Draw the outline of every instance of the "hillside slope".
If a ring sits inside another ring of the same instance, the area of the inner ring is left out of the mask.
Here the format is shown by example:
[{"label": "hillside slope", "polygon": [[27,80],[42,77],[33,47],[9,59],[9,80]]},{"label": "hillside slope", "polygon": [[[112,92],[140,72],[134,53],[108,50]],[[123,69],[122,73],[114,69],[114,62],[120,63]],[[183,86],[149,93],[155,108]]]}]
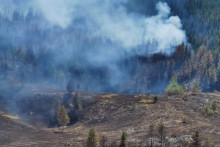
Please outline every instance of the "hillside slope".
[{"label": "hillside slope", "polygon": [[48,147],[53,146],[59,146],[61,145],[59,136],[55,134],[41,129],[35,128],[32,127],[18,120],[14,120],[1,115],[0,116],[0,145],[1,147],[23,146],[21,147],[36,146]]},{"label": "hillside slope", "polygon": [[[133,142],[137,142],[143,146],[149,144],[149,125],[153,123],[156,127],[161,120],[165,123],[166,131],[167,147],[185,146],[187,141],[188,142],[192,141],[191,136],[195,131],[199,131],[203,140],[207,137],[211,138],[217,147],[220,146],[220,115],[219,113],[213,116],[208,116],[204,115],[202,108],[215,100],[219,103],[220,101],[220,94],[198,93],[190,93],[186,96],[176,96],[168,97],[164,95],[159,95],[159,101],[156,103],[145,103],[144,99],[149,100],[154,96],[147,97],[140,95],[128,95],[106,94],[97,94],[78,92],[83,103],[87,98],[91,101],[84,106],[84,109],[76,112],[74,116],[77,118],[77,122],[69,126],[64,130],[64,134],[54,132],[60,132],[58,128],[55,127],[51,128],[45,128],[45,125],[39,125],[38,129],[30,128],[26,126],[22,126],[8,119],[1,117],[1,132],[3,140],[0,141],[0,145],[5,145],[25,143],[34,145],[36,142],[43,143],[38,146],[43,146],[48,143],[44,140],[48,140],[55,146],[59,146],[70,145],[75,146],[80,143],[84,144],[89,130],[91,128],[96,128],[98,131],[100,136],[105,135],[108,139],[108,143],[110,144],[115,141],[118,143],[121,135],[124,130],[128,135],[128,142],[130,146]],[[27,113],[32,112],[31,116],[24,118],[30,122],[35,122],[35,115],[38,119],[38,123],[42,118],[42,123],[45,123],[45,119],[47,118],[49,113],[45,114],[38,111],[43,108],[45,112],[49,112],[55,108],[50,103],[47,103],[48,100],[43,92],[41,92],[41,96],[38,96],[38,101],[45,105],[39,105],[39,103],[34,103],[34,97],[32,97],[32,107],[37,106],[38,108],[32,109],[30,108],[26,109]],[[157,130],[155,127],[155,144],[159,143],[157,134]],[[52,98],[54,95],[62,95],[63,91],[61,93],[59,91],[50,94]],[[183,121],[185,115],[187,119],[185,123]],[[19,138],[13,139],[15,135],[20,137]],[[25,140],[21,142],[21,138],[25,138]],[[55,97],[53,101],[57,101]]]}]

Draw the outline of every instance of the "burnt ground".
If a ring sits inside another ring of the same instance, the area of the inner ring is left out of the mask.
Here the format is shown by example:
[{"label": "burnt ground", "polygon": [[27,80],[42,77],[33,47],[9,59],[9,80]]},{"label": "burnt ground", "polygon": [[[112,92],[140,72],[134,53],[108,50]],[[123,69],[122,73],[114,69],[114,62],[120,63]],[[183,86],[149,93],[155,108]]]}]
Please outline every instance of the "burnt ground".
[{"label": "burnt ground", "polygon": [[60,143],[60,136],[49,131],[45,131],[41,128],[42,129],[36,128],[34,128],[26,124],[19,122],[21,121],[11,119],[3,116],[0,116],[0,145],[1,147],[5,147],[10,146],[8,147],[14,146],[18,146],[22,147],[27,146],[44,146],[42,147],[56,146],[63,145],[61,144]]},{"label": "burnt ground", "polygon": [[[140,100],[151,97],[136,95],[98,94],[81,92],[79,93],[84,105],[84,109],[76,112],[77,122],[68,126],[64,131],[64,133],[57,133],[61,131],[55,126],[48,128],[48,125],[33,125],[33,119],[36,115],[39,121],[48,115],[44,115],[39,110],[43,109],[47,113],[46,111],[53,111],[52,99],[57,100],[56,98],[62,99],[65,92],[57,92],[56,93],[52,92],[48,93],[35,94],[30,101],[25,100],[29,107],[25,109],[30,116],[25,115],[21,115],[19,121],[9,117],[0,116],[0,130],[1,134],[0,141],[0,145],[16,146],[64,146],[76,146],[84,143],[87,135],[90,128],[96,128],[98,131],[100,136],[105,135],[108,139],[108,143],[110,144],[115,141],[119,143],[122,132],[126,132],[128,137],[128,144],[130,145],[137,142],[143,146],[149,143],[148,128],[151,123],[157,126],[160,121],[163,121],[166,127],[166,136],[167,147],[184,146],[183,144],[191,141],[191,136],[195,131],[199,131],[202,138],[209,137],[211,138],[217,147],[220,146],[220,115],[219,113],[213,116],[208,116],[204,115],[202,108],[210,103],[214,100],[220,102],[220,94],[216,93],[190,93],[184,96],[184,95],[168,97],[164,95],[158,96],[159,100],[156,104],[150,103],[141,103]],[[155,145],[157,145],[158,141],[156,132],[154,136],[155,141]],[[186,123],[183,123],[183,116],[187,116]],[[37,103],[31,104],[30,104],[31,100]],[[26,125],[28,121],[30,125]],[[36,100],[36,94],[38,102]]]}]

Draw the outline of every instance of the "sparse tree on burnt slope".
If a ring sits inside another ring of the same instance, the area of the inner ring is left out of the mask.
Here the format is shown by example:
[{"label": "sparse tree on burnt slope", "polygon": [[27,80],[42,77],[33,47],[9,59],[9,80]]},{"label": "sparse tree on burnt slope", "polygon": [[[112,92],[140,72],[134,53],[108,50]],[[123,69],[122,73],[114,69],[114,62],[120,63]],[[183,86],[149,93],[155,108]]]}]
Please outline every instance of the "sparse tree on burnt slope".
[{"label": "sparse tree on burnt slope", "polygon": [[58,113],[57,118],[59,125],[62,126],[62,133],[64,129],[64,126],[68,124],[70,121],[70,119],[68,115],[64,106],[61,106],[61,107]]},{"label": "sparse tree on burnt slope", "polygon": [[125,132],[123,132],[121,137],[120,146],[118,147],[127,147],[127,141],[126,143],[127,137]]},{"label": "sparse tree on burnt slope", "polygon": [[99,147],[99,137],[96,130],[93,128],[91,129],[90,129],[87,140],[87,147]]}]

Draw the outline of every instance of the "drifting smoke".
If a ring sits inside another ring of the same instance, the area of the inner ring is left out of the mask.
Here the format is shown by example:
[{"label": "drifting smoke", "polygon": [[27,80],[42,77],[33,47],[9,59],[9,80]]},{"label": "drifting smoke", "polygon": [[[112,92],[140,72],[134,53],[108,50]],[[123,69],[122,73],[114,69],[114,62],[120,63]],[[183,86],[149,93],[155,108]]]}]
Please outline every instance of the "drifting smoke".
[{"label": "drifting smoke", "polygon": [[[182,28],[181,21],[178,16],[173,16],[169,17],[170,9],[167,3],[158,2],[156,6],[158,13],[156,16],[147,17],[141,14],[136,13],[128,12],[126,8],[126,4],[129,0],[107,0],[103,1],[97,0],[88,0],[84,1],[76,0],[47,0],[23,1],[18,2],[11,0],[2,2],[2,9],[6,8],[9,9],[9,7],[16,8],[16,6],[20,9],[31,7],[38,11],[42,12],[45,18],[52,24],[58,25],[65,28],[71,25],[75,27],[80,28],[87,31],[90,35],[95,36],[100,36],[104,38],[109,39],[114,43],[124,49],[128,51],[136,49],[140,46],[143,48],[136,51],[142,55],[144,52],[146,57],[148,53],[149,54],[162,53],[162,54],[171,55],[174,51],[176,46],[180,45],[182,43],[186,42],[186,37],[185,32]],[[84,19],[84,21],[79,24],[74,24],[74,21],[78,19]]]},{"label": "drifting smoke", "polygon": [[156,6],[158,13],[156,16],[148,17],[136,13],[128,12],[125,6],[128,0],[107,0],[103,1],[97,0],[89,0],[83,1],[77,0],[71,1],[73,0],[46,0],[36,0],[35,4],[49,21],[53,24],[57,24],[64,28],[71,25],[74,20],[81,18],[85,19],[83,23],[80,23],[77,27],[84,29],[86,28],[89,33],[94,36],[101,36],[110,40],[124,49],[129,51],[143,45],[151,45],[137,51],[140,54],[146,53],[150,54],[161,53],[168,55],[172,54],[176,46],[186,41],[186,37],[185,33],[182,29],[181,21],[178,16],[173,16],[169,17],[170,9],[166,3],[159,2]]},{"label": "drifting smoke", "polygon": [[[39,36],[34,32],[29,33],[31,29],[24,27],[15,31],[11,32],[11,35],[0,30],[1,36],[6,35],[7,41],[17,48],[24,45],[34,49],[33,53],[38,57],[45,52],[49,50],[52,58],[39,60],[37,70],[45,70],[47,64],[52,62],[56,65],[66,65],[70,60],[76,74],[75,80],[91,87],[86,90],[95,87],[99,87],[98,91],[102,91],[102,88],[108,85],[112,86],[119,85],[123,81],[129,80],[129,75],[126,70],[118,66],[118,62],[125,60],[125,55],[131,58],[137,55],[147,57],[154,54],[172,55],[178,45],[187,42],[185,32],[182,28],[181,19],[177,16],[170,16],[170,9],[167,3],[159,2],[156,5],[157,14],[151,16],[147,16],[143,14],[128,10],[127,6],[128,0],[47,0],[1,0],[0,11],[3,15],[13,16],[14,10],[21,11],[27,15],[30,8],[34,11],[35,14],[40,14],[41,17],[36,19],[37,23],[42,30],[37,32]],[[98,77],[95,72],[95,77],[87,68],[92,68],[103,67],[109,69],[111,76],[107,75]],[[93,78],[102,78],[102,83],[90,82]],[[22,64],[23,69],[28,68],[28,65]],[[81,35],[73,35],[77,33]],[[86,79],[88,81],[81,82]],[[66,76],[67,71],[64,71]],[[38,33],[45,31],[45,33]]]}]

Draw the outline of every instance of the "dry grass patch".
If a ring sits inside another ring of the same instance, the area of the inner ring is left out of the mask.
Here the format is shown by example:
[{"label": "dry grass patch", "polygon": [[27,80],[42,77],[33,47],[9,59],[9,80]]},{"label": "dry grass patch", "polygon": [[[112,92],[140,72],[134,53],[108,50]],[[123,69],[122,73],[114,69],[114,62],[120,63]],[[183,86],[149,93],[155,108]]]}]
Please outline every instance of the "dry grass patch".
[{"label": "dry grass patch", "polygon": [[15,116],[7,114],[1,111],[0,110],[0,115],[7,118],[15,120],[21,119],[17,116]]},{"label": "dry grass patch", "polygon": [[101,95],[101,98],[111,98],[118,95],[119,94],[104,94],[106,95]]},{"label": "dry grass patch", "polygon": [[154,102],[152,99],[142,99],[138,102],[143,103],[145,103],[150,104]]}]

